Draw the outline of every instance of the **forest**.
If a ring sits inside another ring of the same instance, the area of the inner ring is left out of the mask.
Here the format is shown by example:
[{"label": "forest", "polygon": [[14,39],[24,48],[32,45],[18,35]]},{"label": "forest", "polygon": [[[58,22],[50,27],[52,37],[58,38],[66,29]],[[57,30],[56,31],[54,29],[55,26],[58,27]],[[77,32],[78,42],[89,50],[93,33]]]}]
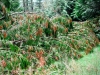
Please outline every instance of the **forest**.
[{"label": "forest", "polygon": [[0,75],[100,75],[100,0],[0,0]]}]

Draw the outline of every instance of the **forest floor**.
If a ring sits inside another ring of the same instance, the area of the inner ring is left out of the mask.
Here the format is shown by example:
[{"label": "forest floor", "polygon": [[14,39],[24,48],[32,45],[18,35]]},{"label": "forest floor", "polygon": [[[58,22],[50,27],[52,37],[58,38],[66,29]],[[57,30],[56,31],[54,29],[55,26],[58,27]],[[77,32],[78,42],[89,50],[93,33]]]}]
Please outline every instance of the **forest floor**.
[{"label": "forest floor", "polygon": [[[0,74],[3,75],[16,75],[14,74],[23,75],[99,75],[100,68],[98,66],[100,66],[99,63],[98,59],[100,59],[98,56],[97,58],[99,52],[95,52],[95,49],[92,48],[96,47],[99,43],[99,41],[93,31],[93,27],[94,23],[91,21],[93,20],[81,22],[72,22],[73,26],[73,29],[71,29],[69,25],[70,25],[68,21],[69,19],[64,18],[60,16],[61,17],[56,17],[53,19],[52,20],[40,15],[34,14],[32,15],[28,14],[26,15],[19,15],[16,17],[12,18],[12,20],[8,21],[2,21],[2,23],[0,26]],[[100,47],[98,45],[98,50],[96,51],[99,51]],[[95,65],[94,64],[97,63],[97,66]],[[91,63],[92,61],[93,63],[92,65]],[[11,23],[14,22],[13,24]]]}]

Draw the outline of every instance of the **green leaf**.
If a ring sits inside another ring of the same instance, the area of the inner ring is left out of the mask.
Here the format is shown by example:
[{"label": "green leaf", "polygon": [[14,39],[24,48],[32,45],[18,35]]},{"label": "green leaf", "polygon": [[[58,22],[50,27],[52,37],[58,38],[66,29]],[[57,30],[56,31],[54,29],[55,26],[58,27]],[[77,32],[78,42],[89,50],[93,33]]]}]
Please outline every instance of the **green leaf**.
[{"label": "green leaf", "polygon": [[20,60],[20,65],[22,69],[26,69],[30,64],[29,60],[27,58],[23,57],[21,57]]},{"label": "green leaf", "polygon": [[17,52],[19,50],[18,46],[14,45],[11,44],[10,46],[10,50],[14,52]]}]

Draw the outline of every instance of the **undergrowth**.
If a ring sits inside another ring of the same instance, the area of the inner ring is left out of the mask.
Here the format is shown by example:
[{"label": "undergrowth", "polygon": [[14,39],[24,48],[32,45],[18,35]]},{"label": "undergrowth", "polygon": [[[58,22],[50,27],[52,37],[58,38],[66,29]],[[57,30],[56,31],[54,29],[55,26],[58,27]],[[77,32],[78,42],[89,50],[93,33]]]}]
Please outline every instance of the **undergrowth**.
[{"label": "undergrowth", "polygon": [[[38,73],[45,75],[46,74],[54,75],[56,74],[60,75],[67,74],[66,68],[68,68],[69,73],[70,71],[70,66],[65,65],[64,61],[65,61],[66,57],[68,57],[68,62],[71,58],[76,59],[78,59],[83,57],[92,52],[93,52],[93,47],[95,47],[99,42],[98,38],[96,37],[91,28],[89,28],[90,22],[86,21],[87,22],[73,22],[71,18],[68,18],[60,16],[55,17],[51,19],[39,14],[26,14],[22,15],[19,15],[11,17],[11,20],[6,22],[6,21],[0,24],[0,63],[1,61],[0,70],[1,74],[8,74],[8,75],[12,74],[16,75],[14,74],[28,75],[30,72],[30,75],[34,74],[39,75]],[[73,72],[71,71],[73,74],[74,72],[73,70]]]}]

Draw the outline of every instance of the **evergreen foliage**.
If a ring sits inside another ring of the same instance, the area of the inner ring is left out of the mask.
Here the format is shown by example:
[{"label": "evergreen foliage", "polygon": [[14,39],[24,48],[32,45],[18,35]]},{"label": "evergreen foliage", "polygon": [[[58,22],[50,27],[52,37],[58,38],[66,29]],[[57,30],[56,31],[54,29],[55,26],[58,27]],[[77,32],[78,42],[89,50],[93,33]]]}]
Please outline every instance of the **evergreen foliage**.
[{"label": "evergreen foliage", "polygon": [[20,4],[19,5],[19,0],[0,0],[0,2],[2,2],[8,10],[13,11],[14,11],[18,8]]},{"label": "evergreen foliage", "polygon": [[[94,17],[100,14],[100,0],[52,0],[52,6],[49,7],[49,12],[45,13],[47,14],[51,14],[51,16],[55,14],[53,13],[65,16],[70,16],[75,20],[86,20]],[[53,10],[50,10],[50,8],[52,8],[53,6]]]},{"label": "evergreen foliage", "polygon": [[100,14],[100,6],[99,8],[100,4],[100,0],[77,0],[75,3],[75,9],[74,7],[72,15],[74,19],[83,20],[85,20],[96,16]]}]

